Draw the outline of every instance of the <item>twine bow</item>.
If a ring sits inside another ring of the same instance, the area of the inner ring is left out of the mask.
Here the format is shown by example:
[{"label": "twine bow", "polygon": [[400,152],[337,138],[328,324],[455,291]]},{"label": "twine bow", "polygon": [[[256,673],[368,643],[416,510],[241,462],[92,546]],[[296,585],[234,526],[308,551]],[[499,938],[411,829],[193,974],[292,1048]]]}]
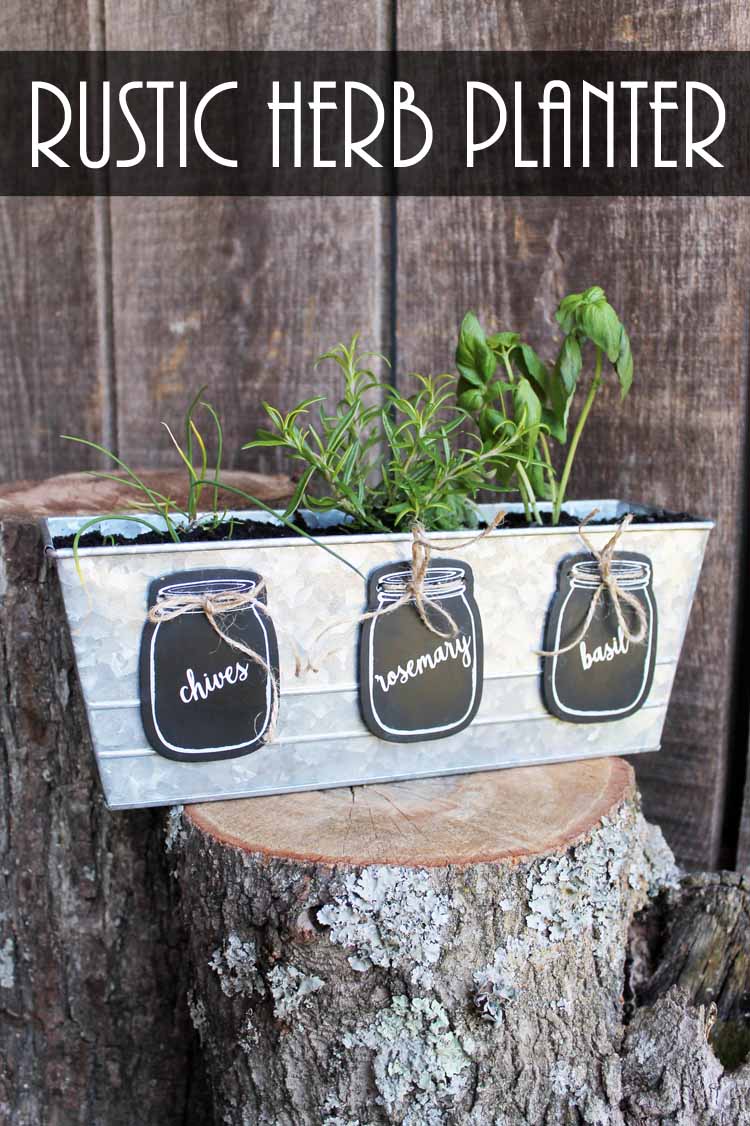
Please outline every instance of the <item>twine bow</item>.
[{"label": "twine bow", "polygon": [[222,629],[217,620],[218,616],[251,608],[256,609],[270,618],[270,612],[259,596],[265,588],[265,580],[261,579],[248,591],[227,590],[208,594],[182,594],[168,595],[160,599],[148,610],[148,621],[154,624],[168,622],[190,612],[202,611],[211,627],[221,640],[234,649],[242,653],[263,670],[270,680],[272,695],[271,714],[265,742],[272,742],[278,720],[279,708],[279,688],[275,672],[263,656],[236,638],[232,637]]},{"label": "twine bow", "polygon": [[[620,630],[627,641],[633,644],[641,644],[646,638],[648,631],[648,619],[641,601],[620,585],[612,572],[613,555],[619,540],[634,518],[632,513],[627,514],[618,527],[614,534],[601,550],[596,549],[583,529],[597,513],[599,509],[594,509],[582,521],[578,529],[578,533],[585,546],[595,558],[599,568],[600,582],[592,598],[583,624],[576,638],[565,646],[550,651],[538,650],[541,656],[558,656],[567,652],[579,645],[587,634],[603,595],[606,591],[610,596]],[[622,609],[622,603],[627,604],[633,611],[638,621],[638,629],[634,632],[630,629]]]},{"label": "twine bow", "polygon": [[[452,639],[458,634],[459,628],[452,615],[437,601],[450,587],[450,583],[434,583],[430,589],[430,595],[426,594],[424,586],[428,573],[433,549],[457,551],[472,547],[496,529],[504,519],[505,513],[501,511],[497,513],[491,522],[479,533],[464,541],[442,545],[431,542],[423,526],[417,522],[412,526],[411,567],[404,594],[389,606],[366,612],[354,618],[344,618],[328,625],[315,639],[312,646],[313,653],[326,634],[347,627],[351,628],[393,613],[413,601],[421,621],[430,632],[444,639]],[[333,649],[314,660],[308,659],[306,668],[317,673],[322,663],[338,650]],[[447,631],[441,629],[431,620],[428,609],[440,614],[448,627]]]}]

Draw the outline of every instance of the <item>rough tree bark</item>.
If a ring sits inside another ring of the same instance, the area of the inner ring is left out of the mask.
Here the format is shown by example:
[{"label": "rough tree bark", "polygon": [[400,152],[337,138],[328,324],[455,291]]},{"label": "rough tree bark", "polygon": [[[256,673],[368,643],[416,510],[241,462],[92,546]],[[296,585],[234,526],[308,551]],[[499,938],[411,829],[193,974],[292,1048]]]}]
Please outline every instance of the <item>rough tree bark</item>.
[{"label": "rough tree bark", "polygon": [[[129,500],[129,490],[109,485],[105,491],[79,475],[53,479],[36,487],[4,486],[0,493],[0,917],[0,1123],[16,1126],[111,1126],[199,1124],[208,1120],[193,1032],[187,1013],[177,886],[170,880],[162,843],[163,811],[108,813],[100,795],[55,569],[45,560],[40,530],[32,518],[43,504],[45,514],[109,510]],[[266,479],[264,495],[273,499],[288,490],[287,479]],[[160,474],[160,487],[172,487],[176,475]]]},{"label": "rough tree bark", "polygon": [[343,1126],[470,1124],[477,1126],[582,1122],[616,1126],[627,1121],[623,1109],[623,987],[628,929],[635,912],[656,891],[675,882],[676,871],[661,834],[642,819],[629,765],[609,760],[191,807],[173,813],[169,841],[189,928],[192,975],[191,1014],[200,1034],[213,1090],[215,1122],[247,1126],[298,1126],[303,1123]]},{"label": "rough tree bark", "polygon": [[678,887],[672,887],[635,921],[630,940],[629,986],[635,1011],[625,1039],[623,1075],[627,1121],[636,1124],[673,1123],[712,1126],[742,1126],[750,1121],[750,929],[750,876],[724,872],[687,876]]}]

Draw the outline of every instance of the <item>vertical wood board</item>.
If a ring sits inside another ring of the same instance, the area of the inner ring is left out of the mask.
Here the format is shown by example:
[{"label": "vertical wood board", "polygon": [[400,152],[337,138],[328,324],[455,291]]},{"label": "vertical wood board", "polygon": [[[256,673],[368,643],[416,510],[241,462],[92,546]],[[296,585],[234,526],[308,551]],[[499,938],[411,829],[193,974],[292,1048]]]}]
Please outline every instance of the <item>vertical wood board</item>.
[{"label": "vertical wood board", "polygon": [[[102,308],[99,202],[87,199],[0,197],[0,395],[0,480],[38,478],[91,465],[98,459],[88,449],[61,441],[59,434],[77,428],[99,442],[109,434],[109,374],[99,338]],[[85,0],[30,5],[10,0],[0,8],[0,46],[5,50],[85,50],[96,43],[97,31]]]},{"label": "vertical wood board", "polygon": [[[123,457],[141,464],[165,465],[172,456],[157,421],[179,422],[189,392],[204,384],[226,423],[226,464],[244,468],[285,469],[289,465],[275,453],[241,453],[239,448],[264,420],[263,399],[287,411],[305,397],[328,390],[337,398],[342,384],[337,370],[330,364],[315,372],[312,363],[321,352],[359,330],[371,348],[388,348],[388,202],[375,198],[197,199],[153,199],[111,201],[115,362],[118,393],[118,443]],[[110,3],[107,10],[108,48],[313,49],[373,49],[386,47],[386,5],[357,3],[342,22],[340,7],[329,0],[322,5],[292,4],[281,9],[267,2],[247,7],[229,3],[187,10],[177,28],[170,4],[136,5],[135,10]]]}]

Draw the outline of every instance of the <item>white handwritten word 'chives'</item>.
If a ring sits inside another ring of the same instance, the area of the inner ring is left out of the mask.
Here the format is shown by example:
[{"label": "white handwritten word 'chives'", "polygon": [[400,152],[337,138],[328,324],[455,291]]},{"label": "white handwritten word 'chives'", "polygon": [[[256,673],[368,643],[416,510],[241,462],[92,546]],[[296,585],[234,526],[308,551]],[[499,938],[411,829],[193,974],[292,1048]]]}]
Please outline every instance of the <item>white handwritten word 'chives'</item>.
[{"label": "white handwritten word 'chives'", "polygon": [[196,678],[192,669],[186,669],[187,684],[183,685],[179,691],[180,699],[185,704],[199,700],[206,700],[210,693],[220,690],[226,685],[234,685],[247,680],[249,665],[237,662],[234,666],[230,665],[220,672],[213,674],[204,674],[202,680]]},{"label": "white handwritten word 'chives'", "polygon": [[454,640],[445,642],[437,647],[431,654],[423,654],[417,658],[409,659],[406,663],[388,671],[386,675],[375,674],[374,679],[378,682],[382,691],[386,693],[397,684],[406,684],[409,680],[423,675],[428,669],[433,670],[441,663],[450,660],[454,660],[460,657],[464,668],[470,668],[472,663],[472,655],[471,650],[472,638],[462,635]]}]

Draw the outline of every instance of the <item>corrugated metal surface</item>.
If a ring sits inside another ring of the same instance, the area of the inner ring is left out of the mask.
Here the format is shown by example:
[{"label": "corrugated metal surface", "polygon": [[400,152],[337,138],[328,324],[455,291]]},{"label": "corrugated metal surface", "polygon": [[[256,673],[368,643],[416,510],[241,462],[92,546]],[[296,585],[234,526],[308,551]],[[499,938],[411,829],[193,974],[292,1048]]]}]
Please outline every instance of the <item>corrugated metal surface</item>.
[{"label": "corrugated metal surface", "polygon": [[[619,546],[651,557],[659,616],[657,664],[653,687],[642,710],[623,721],[583,727],[564,723],[547,714],[541,701],[538,650],[560,559],[582,548],[575,529],[526,528],[496,532],[457,554],[471,564],[484,632],[485,685],[480,711],[469,730],[445,739],[405,744],[385,743],[369,733],[360,719],[357,701],[357,627],[353,624],[328,637],[331,651],[318,672],[296,679],[290,633],[304,649],[331,621],[350,618],[353,623],[365,607],[363,578],[306,539],[262,540],[224,544],[83,549],[80,559],[82,586],[69,549],[55,552],[97,757],[108,804],[120,808],[343,785],[601,755],[631,753],[658,748],[669,695],[711,523],[634,525]],[[244,758],[208,763],[177,763],[152,752],[139,721],[138,656],[149,582],[163,574],[211,566],[253,568],[266,578],[269,607],[280,637],[281,705],[278,731],[273,743]],[[374,566],[410,558],[409,535],[385,537],[326,537],[336,552],[366,575]],[[48,520],[49,538],[68,534],[80,520]],[[634,505],[598,501],[602,515],[614,519]],[[613,524],[588,530],[594,546],[602,547],[615,528]],[[451,542],[462,542],[465,532],[432,537],[444,554],[451,554]],[[580,502],[570,508],[582,518],[594,503]],[[107,526],[133,536],[134,525]]]}]

